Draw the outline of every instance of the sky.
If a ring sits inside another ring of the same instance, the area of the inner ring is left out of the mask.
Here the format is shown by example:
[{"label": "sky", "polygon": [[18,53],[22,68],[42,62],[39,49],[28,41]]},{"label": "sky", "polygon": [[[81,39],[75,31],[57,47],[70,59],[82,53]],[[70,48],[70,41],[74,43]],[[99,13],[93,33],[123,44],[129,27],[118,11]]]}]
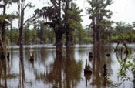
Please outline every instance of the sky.
[{"label": "sky", "polygon": [[[118,22],[122,21],[127,23],[131,23],[135,21],[135,9],[134,11],[135,7],[135,0],[113,0],[113,4],[106,8],[109,9],[114,12],[113,13],[111,20],[115,21],[113,22]],[[83,14],[85,15],[81,18],[83,18],[83,23],[84,27],[85,25],[89,25],[89,22],[88,17],[90,16],[86,15],[85,9],[89,6],[88,5],[87,0],[77,0],[77,5],[84,10]]]},{"label": "sky", "polygon": [[[111,19],[112,20],[115,22],[117,22],[122,21],[127,23],[131,23],[135,21],[135,10],[134,12],[135,4],[135,0],[113,0],[113,4],[107,8],[110,9],[112,12],[113,10],[113,15]],[[87,0],[73,0],[76,2],[77,6],[79,6],[80,9],[83,9],[83,12],[81,13],[83,21],[82,23],[84,28],[85,26],[90,24],[90,20],[88,19],[89,17],[87,13],[86,15],[86,8],[88,8],[89,4],[88,6]],[[50,0],[25,0],[28,1],[25,3],[32,1],[32,2],[35,6],[35,8],[42,8],[43,6],[47,6],[48,4],[48,2],[46,2]],[[29,18],[34,13],[34,9],[30,9],[28,8],[24,11],[26,11],[25,15],[25,19]],[[17,10],[17,5],[14,5],[8,9],[6,13],[10,13],[14,10],[18,11]],[[16,27],[17,25],[16,26],[17,22],[15,21],[14,20],[14,25],[12,25]]]}]

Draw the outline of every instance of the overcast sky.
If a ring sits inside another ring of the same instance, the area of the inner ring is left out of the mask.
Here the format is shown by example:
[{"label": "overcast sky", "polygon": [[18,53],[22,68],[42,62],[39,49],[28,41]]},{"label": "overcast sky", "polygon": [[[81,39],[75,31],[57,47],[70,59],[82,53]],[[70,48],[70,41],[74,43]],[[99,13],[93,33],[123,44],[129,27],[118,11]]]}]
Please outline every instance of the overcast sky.
[{"label": "overcast sky", "polygon": [[[113,4],[107,8],[110,9],[112,12],[113,10],[113,13],[112,20],[116,22],[121,21],[123,21],[127,23],[131,23],[135,21],[135,9],[134,11],[135,7],[135,0],[113,0]],[[90,21],[88,19],[88,15],[86,13],[86,9],[88,6],[87,0],[75,0],[77,4],[80,8],[81,9],[83,9],[82,15],[83,23],[82,21],[83,26],[91,24],[90,23]],[[35,6],[35,8],[42,8],[44,6],[48,5],[47,1],[49,0],[26,0],[27,2],[25,3],[32,1],[32,2]],[[29,10],[31,9],[26,9],[25,18],[29,18],[34,12],[34,10],[33,9]],[[7,12],[8,13],[12,12],[12,10],[17,10],[17,6],[15,4],[13,7],[12,5],[12,9],[11,7]],[[13,24],[16,25],[16,22]]]},{"label": "overcast sky", "polygon": [[[134,11],[135,7],[135,0],[113,0],[113,4],[107,8],[110,9],[112,11],[113,11],[112,21],[113,20],[115,22],[123,21],[127,23],[131,23],[135,21],[135,9]],[[85,9],[86,7],[87,9],[88,3],[83,1],[88,1],[86,0],[77,0],[78,2],[77,1],[78,7],[79,5],[81,9],[82,7],[84,11]],[[86,16],[81,17],[83,18],[83,25],[88,25],[89,24],[88,17],[86,14],[85,12],[82,14],[85,14]]]}]

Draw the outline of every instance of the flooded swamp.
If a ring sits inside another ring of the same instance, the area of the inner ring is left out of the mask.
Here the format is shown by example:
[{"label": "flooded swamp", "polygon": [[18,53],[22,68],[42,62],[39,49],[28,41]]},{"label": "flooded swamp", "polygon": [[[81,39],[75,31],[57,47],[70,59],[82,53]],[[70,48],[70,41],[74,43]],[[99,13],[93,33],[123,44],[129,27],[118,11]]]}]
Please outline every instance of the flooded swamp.
[{"label": "flooded swamp", "polygon": [[[95,46],[91,44],[87,45],[75,45],[74,47],[70,48],[70,52],[66,52],[66,48],[64,46],[63,48],[61,58],[58,58],[56,54],[56,50],[55,46],[49,45],[43,45],[23,46],[21,52],[18,46],[8,46],[6,59],[0,59],[0,88],[133,88],[135,87],[135,83],[134,82],[135,76],[132,70],[130,70],[130,66],[124,73],[122,62],[124,59],[125,63],[133,63],[135,54],[135,44],[129,44],[128,47],[128,51],[129,51],[128,55],[124,53],[124,48],[121,44],[116,52],[115,50],[116,46],[116,44],[103,45],[99,46]],[[84,72],[84,70],[86,66],[86,64],[88,65],[90,70],[91,70],[91,74],[88,74]],[[91,57],[89,57],[89,52],[91,52],[95,54]],[[128,61],[131,60],[131,62]]]}]

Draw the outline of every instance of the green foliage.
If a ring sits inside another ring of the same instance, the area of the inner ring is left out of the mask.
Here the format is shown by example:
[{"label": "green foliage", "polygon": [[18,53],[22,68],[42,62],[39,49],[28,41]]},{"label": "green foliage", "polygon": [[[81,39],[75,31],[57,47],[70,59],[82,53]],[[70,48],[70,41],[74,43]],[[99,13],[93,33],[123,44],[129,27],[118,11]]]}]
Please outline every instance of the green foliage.
[{"label": "green foliage", "polygon": [[90,25],[91,25],[93,29],[93,33],[96,33],[92,35],[95,35],[93,39],[96,40],[94,39],[98,40],[98,38],[103,40],[110,40],[111,33],[110,31],[112,28],[112,23],[114,22],[110,21],[110,19],[113,13],[109,10],[105,9],[108,8],[106,7],[112,4],[112,0],[88,0],[88,2],[90,6],[91,7],[87,9],[87,11],[89,15],[89,19],[93,20],[92,21]]},{"label": "green foliage", "polygon": [[115,41],[119,40],[119,36],[112,36],[111,39],[111,41],[117,42]]},{"label": "green foliage", "polygon": [[120,69],[118,74],[118,78],[120,78],[120,82],[116,83],[112,83],[111,86],[114,87],[118,87],[123,83],[126,81],[134,81],[131,79],[132,78],[128,76],[128,72],[133,73],[134,75],[135,69],[135,61],[134,61],[132,56],[126,56],[126,58],[124,59],[118,59],[118,61],[120,65]]},{"label": "green foliage", "polygon": [[[76,44],[82,44],[89,43],[93,42],[93,32],[92,27],[93,29],[93,25],[91,22],[90,28],[84,29],[81,23],[82,21],[80,13],[82,12],[74,3],[70,3],[71,5],[71,7],[67,9],[66,7],[65,0],[62,0],[61,6],[61,16],[59,16],[60,13],[58,2],[55,2],[58,0],[53,0],[49,3],[53,3],[49,6],[46,6],[41,9],[36,9],[34,14],[35,18],[33,19],[31,19],[34,23],[34,28],[32,29],[28,29],[30,28],[26,26],[28,25],[24,25],[23,36],[23,40],[24,44],[31,44],[31,43],[35,44],[39,43],[41,44],[50,43],[54,43],[56,42],[55,37],[55,32],[60,29],[63,33],[67,32],[67,31],[71,30],[72,34],[71,32],[73,38],[72,39],[75,45]],[[100,33],[100,39],[107,40],[111,40],[109,41],[115,42],[119,40],[125,40],[131,42],[135,42],[135,30],[133,30],[135,22],[133,25],[124,23],[125,22],[118,22],[116,23],[116,27],[113,29],[111,25],[112,25],[113,22],[111,21],[110,20],[112,14],[113,13],[109,10],[105,8],[111,4],[112,4],[112,0],[88,0],[88,2],[90,6],[91,7],[87,9],[89,15],[89,19],[94,20],[96,27]],[[19,34],[17,29],[13,28],[12,32],[11,34],[11,30],[7,30],[6,33],[6,41],[11,40],[15,44],[16,44],[18,39],[17,39]],[[18,16],[13,14],[8,14],[4,15],[0,15],[0,22],[2,22],[6,19],[8,20],[7,22],[12,20],[13,19],[18,18]],[[43,17],[47,21],[49,22],[41,21],[33,21],[34,20],[41,17]],[[11,1],[10,0],[6,0],[6,5],[10,3],[11,3]],[[17,0],[12,0],[12,2],[12,3],[17,2],[19,1]],[[64,39],[63,41],[64,43],[66,39],[66,35],[64,35]],[[26,4],[30,7],[32,7],[33,6],[29,3],[30,4]],[[3,5],[0,5],[0,8],[3,8]],[[45,24],[49,24],[49,28],[48,26],[45,26]],[[66,27],[68,24],[69,28]],[[0,2],[3,1],[5,0],[1,0]],[[29,20],[29,24],[30,23],[30,19]],[[12,39],[11,39],[11,35],[12,35]],[[1,23],[0,25],[1,27]],[[61,28],[60,26],[61,24]]]},{"label": "green foliage", "polygon": [[74,44],[87,44],[92,43],[93,39],[92,38],[92,30],[91,30],[88,28],[84,29],[78,29],[80,30],[76,29],[73,33],[73,40]]},{"label": "green foliage", "polygon": [[32,34],[30,29],[26,26],[23,31],[24,35],[23,36],[23,40],[26,42],[24,44],[28,45],[26,44],[30,44],[31,41],[32,43]]},{"label": "green foliage", "polygon": [[85,43],[89,43],[93,41],[93,39],[88,37],[85,37],[84,39]]},{"label": "green foliage", "polygon": [[11,30],[6,30],[6,42],[10,41],[11,42],[12,40],[12,44],[17,44],[19,34],[18,29],[14,28]]},{"label": "green foliage", "polygon": [[0,15],[0,21],[2,21],[2,22],[6,19],[10,20],[11,19],[15,19],[19,17],[16,15],[12,15],[8,14],[10,15]]},{"label": "green foliage", "polygon": [[130,80],[131,79],[127,74],[127,72],[131,72],[134,73],[135,71],[135,61],[134,61],[132,56],[127,56],[126,59],[120,60],[117,61],[121,64],[120,65],[121,69],[120,67],[119,77],[121,78],[122,82],[127,81],[125,80]]},{"label": "green foliage", "polygon": [[[53,30],[54,29],[48,28],[48,27],[44,25],[43,27],[42,24],[43,23],[45,22],[40,22],[36,24],[33,29],[29,29],[29,27],[27,24],[24,28],[23,33],[23,44],[29,45],[30,44],[44,44],[48,43],[55,44],[56,40],[55,42],[55,34]],[[92,31],[89,30],[91,29],[75,29],[73,33],[72,32],[73,39],[73,43],[76,44],[86,44],[92,42]],[[10,29],[6,31],[6,41],[8,41],[8,40],[12,41],[12,45],[13,43],[14,45],[18,43],[17,42],[19,34],[19,30],[15,28],[14,27],[11,31]],[[63,37],[64,42],[63,40],[63,44],[64,43],[66,38],[65,36],[64,38],[65,34]],[[83,26],[81,25],[80,25],[81,27]],[[41,33],[42,31],[42,34]],[[42,39],[41,37],[42,36]]]},{"label": "green foliage", "polygon": [[73,5],[72,9],[67,10],[66,16],[67,15],[68,16],[67,23],[68,24],[70,29],[82,29],[82,24],[80,23],[82,20],[80,14],[80,13],[83,11],[78,9],[80,8],[76,7],[76,5],[72,3],[72,7]]},{"label": "green foliage", "polygon": [[116,25],[115,30],[115,34],[113,35],[118,35],[122,33],[132,32],[133,30],[133,29],[132,25],[124,23],[125,22],[117,22]]},{"label": "green foliage", "polygon": [[135,42],[135,35],[134,37],[135,30],[133,30],[133,26],[129,24],[127,24],[123,22],[118,22],[116,25],[115,29],[112,31],[112,41],[115,42],[119,40],[125,40],[129,42]]},{"label": "green foliage", "polygon": [[[6,12],[7,6],[12,5],[10,4],[15,3],[15,0],[14,1],[13,3],[12,0],[0,0],[1,5],[0,3],[0,9],[3,9],[1,10],[0,21],[0,29],[2,28],[2,30],[0,30],[1,31],[2,33],[2,41],[5,41],[5,39],[8,40],[8,37],[6,37],[10,35],[5,36],[5,27],[10,23],[8,22],[12,19],[14,19],[18,18],[18,16],[14,14],[6,14]],[[2,24],[4,25],[1,25]]]},{"label": "green foliage", "polygon": [[[30,44],[41,44],[41,40],[42,42],[42,44],[49,43],[54,44],[55,42],[55,35],[53,30],[48,28],[44,28],[42,32],[43,32],[42,36],[42,40],[39,36],[40,34],[40,27],[39,29],[37,28],[29,29],[29,26],[25,26],[23,32],[23,44],[29,45]],[[16,45],[19,37],[19,30],[15,28],[14,28],[11,30],[12,29],[6,30],[6,41],[7,43],[9,39],[11,43],[12,42],[13,45]]]},{"label": "green foliage", "polygon": [[[58,34],[58,33],[62,35],[65,33],[68,34],[65,36],[69,36],[71,37],[65,39],[67,39],[66,43],[67,41],[69,44],[69,40],[71,43],[73,39],[74,41],[74,38],[71,38],[73,37],[75,33],[72,33],[76,30],[82,30],[83,28],[81,23],[80,22],[82,21],[80,13],[83,11],[79,9],[80,8],[76,6],[75,3],[70,2],[72,1],[62,0],[58,0],[60,1],[55,0],[51,0],[50,2],[51,4],[50,6],[46,6],[41,9],[36,9],[33,18],[35,21],[35,18],[39,18],[44,17],[42,18],[47,19],[45,23],[44,21],[44,25],[49,25],[49,27],[53,29],[56,34]],[[50,40],[45,39],[48,41]],[[45,35],[44,36],[45,38]]]}]

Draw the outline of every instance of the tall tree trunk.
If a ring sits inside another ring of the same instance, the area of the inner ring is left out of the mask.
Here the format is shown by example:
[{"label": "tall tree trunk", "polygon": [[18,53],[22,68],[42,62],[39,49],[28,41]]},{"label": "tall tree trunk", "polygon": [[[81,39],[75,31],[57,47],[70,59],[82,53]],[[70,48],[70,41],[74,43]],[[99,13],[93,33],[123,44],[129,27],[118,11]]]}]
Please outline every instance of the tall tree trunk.
[{"label": "tall tree trunk", "polygon": [[96,35],[96,42],[99,42],[100,40],[99,34],[100,34],[99,30],[99,26],[96,25],[96,31],[95,29]]},{"label": "tall tree trunk", "polygon": [[69,32],[66,32],[66,56],[70,56],[70,52],[72,44],[72,35],[71,31],[67,31]]},{"label": "tall tree trunk", "polygon": [[83,32],[79,29],[78,33],[79,43],[80,44],[82,44],[82,37],[81,32]]},{"label": "tall tree trunk", "polygon": [[72,32],[69,28],[69,31],[66,32],[66,46],[72,46]]},{"label": "tall tree trunk", "polygon": [[[0,46],[0,51],[1,49],[0,53],[1,57],[0,55],[1,59],[5,59],[6,52],[5,54],[6,49],[5,36],[5,22],[6,24],[5,19],[4,17],[4,22],[3,20],[2,25],[2,40],[0,42],[1,43]],[[3,8],[3,15],[5,16],[6,15],[5,11],[6,13],[6,3]],[[4,1],[4,3],[5,3],[5,2]]]},{"label": "tall tree trunk", "polygon": [[56,75],[58,76],[58,80],[57,78],[56,83],[58,83],[58,88],[62,88],[62,84],[63,86],[62,81],[62,33],[60,32],[55,32],[56,34],[56,63],[60,63],[55,66],[57,66],[55,70],[56,70]]},{"label": "tall tree trunk", "polygon": [[69,6],[70,0],[67,0],[66,3],[66,13],[65,11],[66,17],[65,19],[66,23],[66,45],[67,49],[66,47],[67,50],[72,44],[72,29],[70,28],[68,23],[67,23],[69,18],[69,14],[68,16],[67,11],[68,11],[70,7]]},{"label": "tall tree trunk", "polygon": [[93,44],[95,44],[96,40],[96,33],[95,22],[94,18],[92,19],[93,25]]},{"label": "tall tree trunk", "polygon": [[12,36],[12,30],[13,32],[12,25],[12,20],[11,18],[11,22],[10,29],[11,27],[10,32],[11,30],[10,34],[10,38],[11,46],[13,41]]},{"label": "tall tree trunk", "polygon": [[[96,28],[95,26],[96,37],[95,35],[96,39],[96,42],[99,42],[100,41],[99,36],[99,25],[97,25],[101,22],[98,20],[100,20],[99,16],[100,12],[99,10],[99,6],[97,4],[96,10],[97,10],[96,14],[97,12],[96,19],[96,26],[95,24]],[[99,3],[99,0],[96,0],[96,3]]]},{"label": "tall tree trunk", "polygon": [[19,29],[19,37],[18,44],[21,45],[22,43],[22,31],[23,33],[22,29],[23,31],[23,26],[24,14],[24,9],[22,9],[21,12],[21,23]]},{"label": "tall tree trunk", "polygon": [[42,37],[43,33],[43,24],[41,24],[40,29],[39,36],[40,40],[40,44],[42,44],[43,40],[43,35]]},{"label": "tall tree trunk", "polygon": [[[5,42],[5,18],[2,24],[2,42]],[[4,4],[3,11],[3,15],[5,15],[6,7]]]},{"label": "tall tree trunk", "polygon": [[[57,58],[59,57],[62,57],[61,55],[62,55],[62,33],[60,31],[59,32],[58,31],[56,32],[56,56]],[[57,57],[57,56],[59,56]]]}]

